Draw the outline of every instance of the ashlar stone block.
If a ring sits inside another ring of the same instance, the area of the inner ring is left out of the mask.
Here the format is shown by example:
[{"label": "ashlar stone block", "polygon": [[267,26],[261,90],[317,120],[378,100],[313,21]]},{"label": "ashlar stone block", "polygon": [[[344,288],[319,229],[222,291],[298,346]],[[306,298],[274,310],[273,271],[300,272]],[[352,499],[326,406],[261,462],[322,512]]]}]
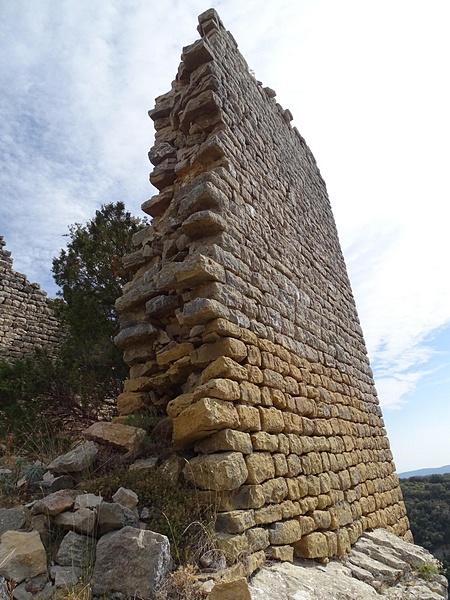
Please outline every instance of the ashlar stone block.
[{"label": "ashlar stone block", "polygon": [[173,419],[173,440],[176,445],[180,446],[184,446],[201,439],[207,437],[213,433],[228,428],[236,428],[239,424],[239,416],[233,404],[212,398],[203,398],[189,406],[176,417]]}]

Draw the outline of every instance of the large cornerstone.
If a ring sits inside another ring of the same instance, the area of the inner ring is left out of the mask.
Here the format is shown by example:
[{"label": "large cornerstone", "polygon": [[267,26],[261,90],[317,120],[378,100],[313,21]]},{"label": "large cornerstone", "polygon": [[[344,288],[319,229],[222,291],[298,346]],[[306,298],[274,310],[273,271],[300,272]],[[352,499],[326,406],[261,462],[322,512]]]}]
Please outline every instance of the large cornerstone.
[{"label": "large cornerstone", "polygon": [[275,92],[257,82],[214,9],[199,16],[200,40],[183,49],[182,61],[170,92],[159,97],[150,113],[156,129],[155,144],[148,155],[154,167],[149,179],[160,192],[142,205],[143,211],[153,217],[152,224],[134,236],[136,251],[125,258],[125,265],[135,274],[116,304],[122,321],[116,341],[130,367],[130,376],[118,401],[119,421],[133,413],[157,410],[171,421],[173,448],[188,458],[184,474],[217,509],[217,539],[231,563],[243,554],[291,561],[294,555],[321,559],[346,553],[364,531],[382,527],[410,540],[409,526],[342,253],[324,182],[304,138],[289,124],[293,116],[276,102]]}]

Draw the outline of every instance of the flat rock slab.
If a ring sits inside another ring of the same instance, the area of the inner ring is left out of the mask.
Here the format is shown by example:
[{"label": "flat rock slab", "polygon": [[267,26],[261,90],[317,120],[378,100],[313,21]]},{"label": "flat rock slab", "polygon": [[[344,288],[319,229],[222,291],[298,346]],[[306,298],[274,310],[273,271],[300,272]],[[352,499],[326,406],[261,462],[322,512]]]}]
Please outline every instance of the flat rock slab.
[{"label": "flat rock slab", "polygon": [[109,445],[123,452],[129,452],[134,453],[139,449],[147,433],[143,429],[117,423],[103,422],[96,422],[83,432],[83,436],[88,440],[94,441],[103,444]]},{"label": "flat rock slab", "polygon": [[393,534],[379,528],[373,532],[364,534],[351,551],[345,563],[334,559],[325,565],[311,561],[299,561],[295,564],[284,563],[262,568],[251,580],[250,591],[252,600],[265,600],[270,597],[279,600],[371,600],[381,596],[387,600],[441,600],[447,597],[447,587],[445,578],[440,575],[432,575],[429,581],[422,580],[415,569],[419,564],[436,563],[436,559],[425,549],[402,540]]},{"label": "flat rock slab", "polygon": [[73,507],[75,500],[79,494],[79,491],[73,490],[61,490],[55,492],[36,502],[32,507],[32,514],[36,515],[39,514],[44,514],[54,516],[71,509]]},{"label": "flat rock slab", "polygon": [[58,457],[49,464],[47,468],[51,472],[56,474],[81,473],[92,467],[98,453],[98,449],[95,443],[91,441],[79,446],[67,453]]}]

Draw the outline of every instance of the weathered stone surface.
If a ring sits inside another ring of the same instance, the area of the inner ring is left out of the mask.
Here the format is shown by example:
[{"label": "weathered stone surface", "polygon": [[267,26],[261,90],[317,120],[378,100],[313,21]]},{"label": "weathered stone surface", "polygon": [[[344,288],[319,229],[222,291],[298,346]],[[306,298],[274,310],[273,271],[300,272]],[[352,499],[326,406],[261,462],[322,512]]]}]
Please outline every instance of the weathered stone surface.
[{"label": "weathered stone surface", "polygon": [[73,588],[80,581],[82,572],[80,568],[75,566],[63,566],[55,565],[50,567],[50,576],[54,583],[56,589],[66,588]]},{"label": "weathered stone surface", "polygon": [[119,592],[131,597],[151,598],[155,590],[170,571],[171,561],[169,541],[165,536],[149,531],[141,530],[131,527],[126,527],[116,532],[113,532],[102,537],[97,544],[96,560],[91,582],[92,593],[98,596]]},{"label": "weathered stone surface", "polygon": [[25,579],[34,577],[46,572],[47,568],[47,558],[46,553],[38,532],[30,532],[6,531],[0,538],[0,577],[4,577],[13,581],[19,583]]},{"label": "weathered stone surface", "polygon": [[54,516],[72,508],[76,499],[79,494],[79,492],[75,490],[60,490],[49,495],[42,499],[35,502],[32,507],[32,514],[38,515],[39,514],[44,514]]},{"label": "weathered stone surface", "polygon": [[190,460],[183,471],[185,478],[193,483],[201,489],[219,491],[233,490],[241,486],[247,478],[248,472],[246,464],[242,453],[236,452],[223,452],[225,453],[203,455],[197,456]]},{"label": "weathered stone surface", "polygon": [[174,419],[173,428],[173,440],[175,444],[182,446],[206,437],[212,433],[219,431],[226,428],[232,428],[238,425],[239,421],[238,415],[235,408],[231,403],[211,398],[203,398],[189,406]]},{"label": "weathered stone surface", "polygon": [[247,580],[243,577],[232,581],[216,584],[211,592],[208,596],[209,600],[251,600],[251,597]]},{"label": "weathered stone surface", "polygon": [[72,473],[76,474],[87,470],[92,467],[95,461],[98,451],[96,444],[93,442],[88,442],[75,448],[66,454],[59,456],[48,465],[47,469],[53,473],[59,474]]},{"label": "weathered stone surface", "polygon": [[55,557],[55,561],[58,565],[65,566],[73,566],[82,569],[94,564],[95,560],[95,548],[96,542],[94,538],[78,534],[73,531],[69,531],[64,537],[60,544],[58,551]]},{"label": "weathered stone surface", "polygon": [[240,452],[243,454],[251,454],[253,450],[249,433],[240,432],[230,429],[223,429],[223,430],[197,443],[194,448],[195,451],[201,453],[212,453],[222,451],[235,451]]},{"label": "weathered stone surface", "polygon": [[136,507],[139,501],[138,496],[134,491],[123,487],[120,487],[115,493],[112,497],[113,501],[122,505],[130,509],[132,509]]},{"label": "weathered stone surface", "polygon": [[98,509],[97,517],[98,519],[98,534],[103,535],[108,532],[129,526],[137,528],[139,527],[139,520],[135,513],[129,508],[116,503],[112,503],[102,502]]},{"label": "weathered stone surface", "polygon": [[20,530],[25,524],[26,520],[25,511],[24,507],[17,507],[8,509],[4,508],[0,508],[0,536],[6,531],[16,530]]},{"label": "weathered stone surface", "polygon": [[86,439],[95,441],[101,444],[107,444],[119,450],[126,452],[136,452],[140,447],[147,433],[143,429],[126,425],[106,422],[96,422],[87,429],[83,431],[83,435]]},{"label": "weathered stone surface", "polygon": [[76,510],[84,508],[94,509],[100,505],[102,501],[102,497],[96,495],[92,493],[88,493],[84,494],[81,494],[76,497],[73,508]]},{"label": "weathered stone surface", "polygon": [[278,545],[284,545],[293,543],[299,541],[302,534],[300,524],[295,520],[290,520],[278,523],[277,523],[269,529],[269,539],[271,544]]},{"label": "weathered stone surface", "polygon": [[88,535],[93,534],[96,522],[96,515],[94,511],[88,508],[81,508],[73,512],[67,512],[61,513],[55,516],[54,519],[55,524],[64,529],[74,531],[77,533]]}]

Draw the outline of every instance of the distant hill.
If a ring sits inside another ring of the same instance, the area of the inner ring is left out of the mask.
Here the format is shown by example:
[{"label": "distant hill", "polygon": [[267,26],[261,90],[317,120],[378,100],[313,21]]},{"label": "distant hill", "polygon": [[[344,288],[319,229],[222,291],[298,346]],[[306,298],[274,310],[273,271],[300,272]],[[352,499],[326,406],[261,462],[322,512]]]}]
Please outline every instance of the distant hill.
[{"label": "distant hill", "polygon": [[446,465],[438,468],[426,468],[413,471],[405,472],[397,474],[399,478],[406,478],[418,476],[427,476],[437,474],[443,474],[450,473],[450,465]]}]

